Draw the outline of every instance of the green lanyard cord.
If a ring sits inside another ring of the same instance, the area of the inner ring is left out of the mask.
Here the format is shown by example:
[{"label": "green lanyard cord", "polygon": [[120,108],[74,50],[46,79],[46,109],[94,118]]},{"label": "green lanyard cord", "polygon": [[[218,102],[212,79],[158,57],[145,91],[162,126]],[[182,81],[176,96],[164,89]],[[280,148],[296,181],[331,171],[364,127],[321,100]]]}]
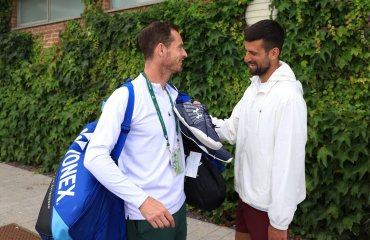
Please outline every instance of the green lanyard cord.
[{"label": "green lanyard cord", "polygon": [[[168,138],[168,136],[165,124],[159,107],[152,85],[143,71],[142,73],[146,81],[149,92],[157,113],[159,119],[161,124],[164,136],[167,142],[167,147],[169,148],[170,146]],[[179,142],[179,136],[178,138],[179,132],[179,128],[177,119],[175,114],[173,113],[175,117],[176,128],[177,140],[178,144]],[[174,106],[174,105],[170,95],[166,87],[165,89],[167,94],[169,98],[171,105],[172,109]]]}]

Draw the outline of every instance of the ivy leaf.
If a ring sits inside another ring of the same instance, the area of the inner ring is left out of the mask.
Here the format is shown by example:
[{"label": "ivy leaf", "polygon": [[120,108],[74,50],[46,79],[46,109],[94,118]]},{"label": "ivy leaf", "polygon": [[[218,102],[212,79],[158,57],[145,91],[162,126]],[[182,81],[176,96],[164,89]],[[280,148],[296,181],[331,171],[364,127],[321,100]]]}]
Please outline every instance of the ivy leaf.
[{"label": "ivy leaf", "polygon": [[343,170],[344,166],[345,161],[348,161],[353,162],[353,158],[352,161],[348,154],[348,151],[339,151],[339,155],[338,153],[337,156],[336,156],[339,161],[340,165],[340,166]]},{"label": "ivy leaf", "polygon": [[342,221],[344,229],[352,229],[352,228],[354,221],[353,222],[352,218],[348,217],[345,217]]},{"label": "ivy leaf", "polygon": [[318,151],[317,158],[320,163],[320,160],[322,164],[326,167],[327,167],[327,158],[328,156],[333,157],[333,155],[332,151],[325,146],[321,147]]},{"label": "ivy leaf", "polygon": [[338,182],[335,186],[335,189],[339,192],[337,193],[341,193],[343,195],[347,194],[347,193],[349,189],[349,187],[346,181],[342,181]]},{"label": "ivy leaf", "polygon": [[223,36],[221,32],[210,32],[208,38],[208,42],[209,46],[213,46],[218,45],[219,41],[219,39]]},{"label": "ivy leaf", "polygon": [[346,62],[342,57],[341,59],[340,57],[336,59],[336,65],[341,69],[345,68],[343,67],[347,64],[347,60]]},{"label": "ivy leaf", "polygon": [[361,52],[362,54],[362,51],[360,47],[354,47],[350,49],[350,50],[351,55],[358,56]]},{"label": "ivy leaf", "polygon": [[345,26],[341,26],[337,28],[337,35],[342,38],[344,35],[348,34],[348,31],[346,27]]},{"label": "ivy leaf", "polygon": [[350,133],[345,131],[346,132],[340,132],[334,136],[331,142],[337,144],[339,148],[343,146],[342,145],[344,142],[349,148],[351,145],[351,135]]}]

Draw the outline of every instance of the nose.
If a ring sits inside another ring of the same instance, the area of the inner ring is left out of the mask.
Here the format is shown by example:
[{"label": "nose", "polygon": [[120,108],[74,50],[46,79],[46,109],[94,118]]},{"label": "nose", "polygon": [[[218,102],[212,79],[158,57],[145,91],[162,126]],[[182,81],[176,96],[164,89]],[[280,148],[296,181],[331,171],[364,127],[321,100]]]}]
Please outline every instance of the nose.
[{"label": "nose", "polygon": [[184,58],[187,58],[188,55],[185,49],[183,49],[183,54]]},{"label": "nose", "polygon": [[250,55],[248,53],[247,51],[244,57],[244,62],[247,63],[251,60]]}]

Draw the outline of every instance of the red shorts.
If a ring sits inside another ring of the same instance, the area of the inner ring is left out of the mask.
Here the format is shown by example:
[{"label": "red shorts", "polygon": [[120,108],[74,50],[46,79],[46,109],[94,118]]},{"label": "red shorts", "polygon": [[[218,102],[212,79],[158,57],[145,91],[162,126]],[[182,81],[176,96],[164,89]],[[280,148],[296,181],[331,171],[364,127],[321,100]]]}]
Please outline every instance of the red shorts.
[{"label": "red shorts", "polygon": [[240,199],[239,200],[238,205],[236,211],[236,231],[243,233],[248,233],[253,240],[268,240],[268,234],[269,220],[267,212],[261,211],[254,208],[245,203]]}]

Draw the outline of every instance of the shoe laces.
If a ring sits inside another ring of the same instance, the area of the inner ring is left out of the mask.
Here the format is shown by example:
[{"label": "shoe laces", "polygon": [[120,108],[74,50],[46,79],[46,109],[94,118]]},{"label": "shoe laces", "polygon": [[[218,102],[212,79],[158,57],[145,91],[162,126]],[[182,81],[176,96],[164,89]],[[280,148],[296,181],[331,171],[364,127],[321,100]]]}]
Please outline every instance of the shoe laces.
[{"label": "shoe laces", "polygon": [[[187,104],[183,104],[185,108],[188,108],[187,112],[191,112],[192,117],[192,121],[194,121],[194,123],[199,122],[205,122],[205,124],[213,128],[214,128],[215,125],[212,122],[211,118],[208,113],[206,108],[205,105],[201,104],[194,104],[193,101]],[[185,106],[186,105],[188,106]]]},{"label": "shoe laces", "polygon": [[213,128],[216,126],[212,123],[212,120],[209,114],[208,113],[206,106],[202,104],[200,104],[201,108],[204,121],[206,121],[207,124]]},{"label": "shoe laces", "polygon": [[[212,122],[210,115],[209,115],[205,106],[206,105],[201,104],[197,104],[195,105],[199,105],[199,109],[201,110],[201,114],[206,125],[207,125],[213,129],[214,129],[215,125]],[[206,126],[205,130],[206,128],[206,135],[209,136],[208,129]]]}]

